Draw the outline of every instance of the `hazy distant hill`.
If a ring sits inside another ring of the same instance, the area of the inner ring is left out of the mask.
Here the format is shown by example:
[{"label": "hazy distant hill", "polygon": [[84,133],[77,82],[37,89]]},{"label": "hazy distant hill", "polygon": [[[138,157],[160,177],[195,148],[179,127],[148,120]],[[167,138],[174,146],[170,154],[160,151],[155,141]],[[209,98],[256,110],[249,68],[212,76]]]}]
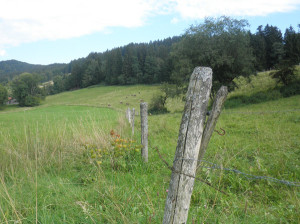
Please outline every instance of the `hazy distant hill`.
[{"label": "hazy distant hill", "polygon": [[45,81],[51,80],[53,76],[59,74],[67,73],[67,64],[61,64],[39,65],[31,64],[23,62],[22,62],[15,60],[9,60],[5,61],[0,61],[0,82],[6,82],[10,80],[15,76],[25,72],[33,73],[37,73],[43,75]]}]

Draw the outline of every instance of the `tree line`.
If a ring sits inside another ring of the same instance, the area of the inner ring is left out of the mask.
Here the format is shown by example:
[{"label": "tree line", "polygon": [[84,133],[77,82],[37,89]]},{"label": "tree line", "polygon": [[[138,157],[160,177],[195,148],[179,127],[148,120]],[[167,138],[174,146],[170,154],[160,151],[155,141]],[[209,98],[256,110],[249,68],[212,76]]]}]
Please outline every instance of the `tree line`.
[{"label": "tree line", "polygon": [[148,43],[130,44],[125,46],[112,49],[102,53],[90,53],[87,57],[72,61],[68,65],[68,69],[69,73],[62,76],[57,76],[53,79],[54,85],[51,93],[57,93],[63,91],[87,87],[96,84],[115,85],[148,84],[160,83],[164,82],[181,84],[186,82],[194,67],[199,65],[212,67],[214,74],[214,86],[216,87],[222,84],[230,87],[234,86],[233,79],[238,76],[248,76],[256,72],[275,69],[281,64],[295,65],[300,63],[300,24],[297,31],[292,27],[287,28],[283,35],[278,27],[269,25],[264,26],[259,26],[256,33],[252,33],[247,29],[249,24],[246,20],[238,20],[223,16],[216,19],[208,18],[202,23],[192,26],[181,36],[169,38]]},{"label": "tree line", "polygon": [[53,93],[69,90],[87,87],[91,85],[99,84],[112,85],[150,84],[170,81],[170,76],[172,68],[172,62],[170,53],[173,45],[180,41],[181,37],[174,37],[147,43],[142,43],[136,44],[132,43],[125,46],[112,49],[102,53],[91,53],[85,58],[78,59],[70,62],[68,69],[69,73],[62,76],[56,76],[53,80],[54,84],[53,89]]},{"label": "tree line", "polygon": [[87,57],[74,60],[67,65],[51,68],[57,73],[52,73],[49,78],[53,78],[53,85],[44,86],[45,94],[55,94],[64,91],[82,88],[97,84],[112,85],[150,84],[161,83],[172,83],[179,87],[184,88],[194,67],[199,66],[208,66],[212,68],[214,73],[213,79],[213,92],[221,85],[228,85],[230,90],[234,88],[234,78],[241,76],[248,76],[259,71],[277,69],[278,73],[273,73],[273,78],[286,85],[292,82],[294,77],[295,65],[300,64],[300,24],[297,31],[292,27],[287,28],[283,35],[278,27],[270,25],[259,26],[254,34],[248,30],[249,25],[246,20],[239,20],[224,16],[218,18],[206,18],[203,23],[190,26],[183,35],[147,43],[133,43],[100,53],[90,53]]}]

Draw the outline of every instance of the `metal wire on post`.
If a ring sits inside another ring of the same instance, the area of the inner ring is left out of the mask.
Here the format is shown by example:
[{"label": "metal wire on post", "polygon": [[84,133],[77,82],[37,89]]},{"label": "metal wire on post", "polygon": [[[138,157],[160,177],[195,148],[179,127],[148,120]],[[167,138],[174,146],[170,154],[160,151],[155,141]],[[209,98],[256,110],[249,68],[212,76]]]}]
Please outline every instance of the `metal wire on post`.
[{"label": "metal wire on post", "polygon": [[[211,165],[199,165],[199,167],[209,169],[216,170],[223,170],[228,172],[232,172],[240,175],[250,180],[264,180],[280,184],[284,184],[284,185],[296,187],[300,187],[300,182],[295,182],[286,180],[278,179],[273,177],[265,176],[259,176],[245,173],[239,170],[230,168],[226,168],[217,164],[204,160],[197,160],[189,158],[178,158],[174,161],[178,160],[195,161],[200,162],[200,164],[205,163]],[[158,148],[159,147],[152,147],[150,148],[155,149],[163,163],[166,164],[167,168],[173,171],[173,169],[168,163],[162,156]],[[206,184],[218,191],[222,193],[227,195],[225,192],[220,190],[216,188],[210,183],[204,180],[197,177],[188,175],[190,177],[195,178],[195,180],[197,180]],[[179,173],[185,175],[187,174]]]}]

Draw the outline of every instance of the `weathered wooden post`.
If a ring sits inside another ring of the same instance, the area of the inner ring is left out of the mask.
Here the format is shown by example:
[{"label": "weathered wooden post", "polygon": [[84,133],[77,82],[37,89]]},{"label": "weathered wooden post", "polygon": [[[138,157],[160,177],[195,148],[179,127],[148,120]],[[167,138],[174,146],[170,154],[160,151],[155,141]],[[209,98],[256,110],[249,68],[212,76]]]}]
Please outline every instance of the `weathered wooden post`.
[{"label": "weathered wooden post", "polygon": [[132,135],[134,135],[134,130],[135,116],[135,108],[132,108],[132,110],[130,114],[131,114],[131,123],[132,131]]},{"label": "weathered wooden post", "polygon": [[215,97],[211,113],[210,114],[206,123],[203,135],[199,153],[198,158],[198,164],[200,164],[200,160],[203,159],[205,153],[209,142],[217,122],[219,116],[221,112],[222,107],[226,99],[228,92],[228,90],[226,86],[222,86],[218,91]]},{"label": "weathered wooden post", "polygon": [[140,102],[140,106],[141,124],[141,143],[143,147],[142,147],[141,151],[142,157],[144,161],[144,162],[148,162],[148,113],[148,106],[146,102],[142,102],[141,104]]},{"label": "weathered wooden post", "polygon": [[131,126],[131,112],[130,108],[127,108],[126,113],[126,117],[127,119]]},{"label": "weathered wooden post", "polygon": [[189,207],[194,184],[194,177],[196,172],[197,160],[203,132],[208,102],[212,84],[212,69],[205,67],[196,67],[191,76],[187,94],[185,107],[181,123],[175,157],[173,164],[172,173],[165,208],[163,223],[166,224],[185,224],[187,220]]}]

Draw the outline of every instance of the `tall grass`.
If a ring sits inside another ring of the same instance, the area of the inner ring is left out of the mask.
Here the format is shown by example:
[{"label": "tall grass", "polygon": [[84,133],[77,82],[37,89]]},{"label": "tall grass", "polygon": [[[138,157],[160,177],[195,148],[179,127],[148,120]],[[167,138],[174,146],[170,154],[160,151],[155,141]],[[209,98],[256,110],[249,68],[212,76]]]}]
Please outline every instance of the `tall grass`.
[{"label": "tall grass", "polygon": [[36,219],[34,213],[38,214],[40,209],[40,205],[48,202],[43,203],[39,200],[45,200],[45,195],[39,195],[51,185],[55,186],[58,183],[52,183],[57,176],[61,177],[82,169],[87,165],[86,152],[83,151],[83,144],[92,144],[100,146],[107,144],[109,135],[107,135],[112,127],[117,127],[122,134],[125,123],[121,120],[118,121],[118,113],[110,109],[87,108],[75,107],[61,107],[40,109],[1,115],[0,149],[0,169],[1,175],[0,196],[1,198],[0,203],[2,218],[18,221],[22,220],[27,221]]}]

